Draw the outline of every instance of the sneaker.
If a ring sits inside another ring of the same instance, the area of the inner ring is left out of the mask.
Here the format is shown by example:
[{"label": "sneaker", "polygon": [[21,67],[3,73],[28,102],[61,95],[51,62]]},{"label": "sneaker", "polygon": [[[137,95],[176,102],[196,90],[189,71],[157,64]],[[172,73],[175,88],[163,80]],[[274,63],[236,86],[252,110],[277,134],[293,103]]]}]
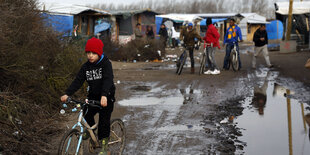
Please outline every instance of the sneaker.
[{"label": "sneaker", "polygon": [[210,73],[213,75],[221,74],[220,73],[220,71],[216,69]]},{"label": "sneaker", "polygon": [[205,72],[203,73],[205,74],[211,74],[211,72],[213,71],[209,70]]},{"label": "sneaker", "polygon": [[102,144],[102,148],[98,155],[107,155],[108,149],[108,138],[104,138],[101,143]]}]

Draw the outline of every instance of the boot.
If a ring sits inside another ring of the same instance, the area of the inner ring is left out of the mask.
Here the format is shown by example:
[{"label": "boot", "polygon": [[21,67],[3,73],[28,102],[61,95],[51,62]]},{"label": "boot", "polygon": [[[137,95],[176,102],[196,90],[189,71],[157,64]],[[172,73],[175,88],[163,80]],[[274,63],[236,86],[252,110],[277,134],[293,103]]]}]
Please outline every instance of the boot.
[{"label": "boot", "polygon": [[102,148],[98,155],[107,155],[108,153],[108,140],[109,142],[108,138],[104,138],[101,143],[102,143]]},{"label": "boot", "polygon": [[195,68],[191,68],[191,74],[194,74],[195,70]]}]

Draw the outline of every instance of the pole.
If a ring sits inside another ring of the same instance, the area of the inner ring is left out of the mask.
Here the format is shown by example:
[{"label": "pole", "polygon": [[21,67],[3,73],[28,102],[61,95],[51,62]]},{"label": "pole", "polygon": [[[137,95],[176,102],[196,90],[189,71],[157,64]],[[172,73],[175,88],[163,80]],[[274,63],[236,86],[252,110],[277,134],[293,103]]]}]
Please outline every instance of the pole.
[{"label": "pole", "polygon": [[290,40],[291,31],[292,27],[292,16],[293,4],[293,0],[290,0],[289,5],[289,10],[288,21],[288,25],[287,29],[286,38],[287,41]]},{"label": "pole", "polygon": [[305,131],[305,133],[307,133],[306,122],[305,120],[304,107],[303,103],[301,103],[301,109],[302,113],[303,123]]},{"label": "pole", "polygon": [[[291,112],[291,104],[290,99],[291,98],[287,97],[287,112],[288,122],[288,127],[289,143],[289,155],[293,155],[292,140],[292,127]],[[290,95],[290,90],[286,90],[286,92],[287,96]]]}]

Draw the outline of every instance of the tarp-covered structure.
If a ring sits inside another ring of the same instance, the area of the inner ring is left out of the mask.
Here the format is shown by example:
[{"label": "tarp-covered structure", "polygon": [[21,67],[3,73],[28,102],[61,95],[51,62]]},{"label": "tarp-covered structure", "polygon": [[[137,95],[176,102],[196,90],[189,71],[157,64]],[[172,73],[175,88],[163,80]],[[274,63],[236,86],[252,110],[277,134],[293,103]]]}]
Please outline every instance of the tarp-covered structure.
[{"label": "tarp-covered structure", "polygon": [[82,35],[95,35],[95,27],[97,22],[95,21],[100,20],[106,16],[112,15],[108,12],[103,10],[90,7],[71,4],[61,3],[42,3],[38,5],[39,9],[39,10],[43,12],[43,15],[47,17],[46,22],[47,24],[52,26],[55,30],[66,34],[72,34],[73,31],[75,31]]},{"label": "tarp-covered structure", "polygon": [[[292,12],[293,16],[292,25],[291,35],[291,39],[295,39],[297,40],[299,44],[309,44],[309,28],[310,6],[310,2],[308,1],[301,1],[303,2],[294,1],[293,4],[293,8]],[[283,34],[286,34],[287,28],[287,23],[289,8],[289,2],[277,2],[276,1],[275,6],[276,19],[281,21],[283,24],[285,33]],[[283,39],[285,39],[285,35],[283,35]]]}]

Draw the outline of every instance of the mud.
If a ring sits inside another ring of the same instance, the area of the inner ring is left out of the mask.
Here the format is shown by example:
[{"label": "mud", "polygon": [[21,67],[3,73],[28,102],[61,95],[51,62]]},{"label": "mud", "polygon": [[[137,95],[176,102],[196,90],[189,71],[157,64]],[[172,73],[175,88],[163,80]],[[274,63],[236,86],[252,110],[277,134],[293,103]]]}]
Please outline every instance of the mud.
[{"label": "mud", "polygon": [[[259,107],[252,103],[255,97],[255,90],[267,83],[267,101],[265,105],[266,120],[273,120],[267,116],[267,110],[276,115],[283,115],[283,120],[288,119],[285,113],[276,108],[269,110],[270,105],[291,99],[293,103],[304,103],[304,115],[310,113],[310,71],[304,68],[302,64],[310,57],[310,53],[296,53],[287,55],[276,53],[270,53],[271,62],[277,67],[270,69],[265,67],[263,58],[259,58],[257,62],[258,66],[256,70],[251,69],[251,52],[246,51],[251,47],[245,48],[241,55],[243,67],[239,72],[223,71],[218,76],[191,74],[187,67],[180,76],[175,75],[175,64],[172,60],[159,63],[149,62],[131,63],[113,62],[115,82],[117,88],[116,95],[117,100],[112,117],[122,119],[125,123],[127,132],[125,154],[261,154],[259,149],[252,149],[253,141],[259,139],[258,134],[251,132],[251,124],[243,122],[254,122],[260,119]],[[277,126],[261,125],[266,129],[261,132],[267,135],[273,134],[285,127]],[[284,90],[289,89],[292,94],[282,94],[281,99],[272,96],[282,91],[274,91],[276,87]],[[216,60],[221,69],[224,55],[223,50],[216,54]],[[288,154],[289,150],[286,138],[281,142],[276,141],[273,143],[282,143],[284,154]],[[278,154],[277,149],[270,147],[265,154]],[[183,51],[177,49],[172,51],[167,51],[167,54],[179,54]],[[197,71],[199,64],[199,52],[195,52]],[[298,154],[303,151],[294,147],[294,153]],[[303,132],[296,139],[307,136],[307,133]],[[293,122],[301,118],[292,118]],[[254,114],[259,117],[249,117]],[[290,66],[286,67],[288,61]],[[310,126],[306,126],[307,131]],[[276,132],[266,132],[268,130]],[[267,136],[265,141],[269,141]]]}]

